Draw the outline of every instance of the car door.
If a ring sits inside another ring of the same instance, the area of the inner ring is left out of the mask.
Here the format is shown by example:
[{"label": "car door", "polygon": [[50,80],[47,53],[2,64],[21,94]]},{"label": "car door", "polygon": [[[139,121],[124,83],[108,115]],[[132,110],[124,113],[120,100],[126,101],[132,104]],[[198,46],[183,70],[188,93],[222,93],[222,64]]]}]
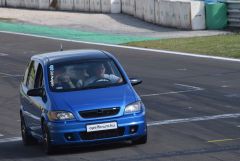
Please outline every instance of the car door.
[{"label": "car door", "polygon": [[27,94],[28,90],[32,89],[34,88],[34,84],[36,71],[35,64],[37,63],[33,60],[32,60],[25,73],[24,79],[22,83],[21,82],[20,94],[22,110],[25,122],[28,128],[32,129],[33,124],[32,119],[33,118],[31,110],[32,108],[32,99]]},{"label": "car door", "polygon": [[[41,121],[42,111],[43,113],[45,108],[46,110],[46,105],[47,99],[46,95],[42,95],[44,96],[37,96],[31,97],[32,102],[31,107],[31,114],[35,117],[32,120],[32,130],[38,134],[40,135],[42,132],[41,125]],[[36,67],[37,67],[36,70],[34,85],[34,89],[41,88],[43,88],[45,92],[45,89],[43,75],[44,77],[43,71],[43,67],[41,63],[37,62]]]}]

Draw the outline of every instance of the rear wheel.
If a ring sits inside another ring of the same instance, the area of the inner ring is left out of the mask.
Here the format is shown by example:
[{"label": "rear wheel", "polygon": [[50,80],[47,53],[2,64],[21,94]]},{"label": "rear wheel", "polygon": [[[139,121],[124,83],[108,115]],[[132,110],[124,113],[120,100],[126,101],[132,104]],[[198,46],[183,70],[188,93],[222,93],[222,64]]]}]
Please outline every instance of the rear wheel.
[{"label": "rear wheel", "polygon": [[36,144],[34,143],[38,143],[37,142],[35,138],[33,138],[28,129],[26,126],[25,122],[22,116],[21,117],[21,132],[23,144],[26,146]]},{"label": "rear wheel", "polygon": [[43,138],[43,142],[44,152],[47,154],[52,154],[54,150],[52,144],[51,145],[51,140],[48,128],[46,124],[44,122],[42,125]]},{"label": "rear wheel", "polygon": [[147,142],[147,134],[137,139],[133,140],[132,139],[132,144],[136,145],[141,144],[146,144]]}]

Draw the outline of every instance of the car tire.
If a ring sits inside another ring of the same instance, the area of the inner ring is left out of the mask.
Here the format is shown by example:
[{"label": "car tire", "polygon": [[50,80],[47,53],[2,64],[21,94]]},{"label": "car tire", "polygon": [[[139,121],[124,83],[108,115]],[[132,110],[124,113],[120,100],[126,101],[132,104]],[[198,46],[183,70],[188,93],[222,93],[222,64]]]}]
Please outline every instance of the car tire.
[{"label": "car tire", "polygon": [[43,140],[43,144],[44,152],[47,154],[53,154],[54,150],[52,144],[51,145],[51,140],[48,128],[46,124],[44,122],[42,125]]},{"label": "car tire", "polygon": [[132,143],[133,145],[146,144],[147,142],[147,134],[145,135],[140,137],[140,138],[133,140],[132,139]]},{"label": "car tire", "polygon": [[22,141],[25,146],[32,145],[37,143],[37,140],[34,138],[33,138],[28,129],[26,125],[23,117],[21,115],[21,129]]}]

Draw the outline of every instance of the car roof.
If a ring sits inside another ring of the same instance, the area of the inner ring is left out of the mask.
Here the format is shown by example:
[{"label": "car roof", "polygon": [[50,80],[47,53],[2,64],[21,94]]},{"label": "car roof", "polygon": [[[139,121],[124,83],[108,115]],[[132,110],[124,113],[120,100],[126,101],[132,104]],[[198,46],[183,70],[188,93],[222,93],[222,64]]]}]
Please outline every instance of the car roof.
[{"label": "car roof", "polygon": [[96,50],[70,50],[66,51],[62,51],[46,53],[42,54],[35,55],[31,58],[33,59],[37,59],[41,60],[45,63],[47,62],[52,63],[56,63],[60,62],[71,61],[79,59],[84,60],[99,59],[110,58],[110,54],[104,51]]}]

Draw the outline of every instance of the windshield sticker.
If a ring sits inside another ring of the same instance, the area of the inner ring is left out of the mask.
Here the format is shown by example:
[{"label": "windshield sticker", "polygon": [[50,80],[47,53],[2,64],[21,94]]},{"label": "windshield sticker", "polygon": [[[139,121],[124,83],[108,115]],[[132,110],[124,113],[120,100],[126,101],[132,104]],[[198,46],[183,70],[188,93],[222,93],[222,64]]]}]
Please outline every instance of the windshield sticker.
[{"label": "windshield sticker", "polygon": [[51,87],[54,87],[54,65],[50,65],[49,67],[50,75],[50,81]]}]

